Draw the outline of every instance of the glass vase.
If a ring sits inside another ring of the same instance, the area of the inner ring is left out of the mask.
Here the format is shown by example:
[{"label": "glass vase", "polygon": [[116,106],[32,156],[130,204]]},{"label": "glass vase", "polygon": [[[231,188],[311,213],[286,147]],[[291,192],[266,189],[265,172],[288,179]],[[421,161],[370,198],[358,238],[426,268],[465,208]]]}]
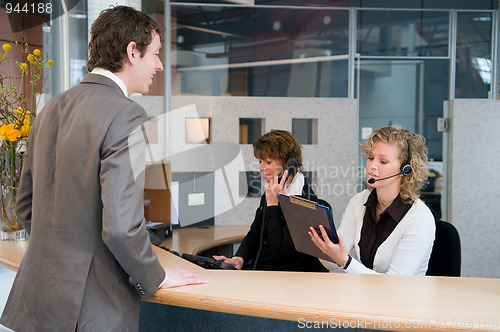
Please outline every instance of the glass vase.
[{"label": "glass vase", "polygon": [[16,192],[11,188],[6,186],[2,186],[1,199],[1,225],[0,236],[2,241],[20,241],[25,240],[27,236],[26,232],[21,224],[18,220],[15,212]]}]

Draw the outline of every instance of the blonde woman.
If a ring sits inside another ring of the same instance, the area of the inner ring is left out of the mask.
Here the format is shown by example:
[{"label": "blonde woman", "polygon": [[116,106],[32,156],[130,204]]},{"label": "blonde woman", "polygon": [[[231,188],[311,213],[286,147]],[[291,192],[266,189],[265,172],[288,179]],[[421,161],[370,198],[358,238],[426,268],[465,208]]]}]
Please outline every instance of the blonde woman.
[{"label": "blonde woman", "polygon": [[[324,229],[320,228],[322,237],[312,227],[309,233],[316,246],[334,260],[337,264],[322,260],[323,265],[330,270],[340,267],[347,273],[377,274],[425,275],[435,236],[435,223],[433,215],[426,205],[419,199],[419,191],[427,177],[427,150],[422,137],[398,126],[394,125],[389,127],[382,127],[374,131],[362,145],[362,154],[368,158],[366,164],[366,179],[368,188],[354,196],[349,203],[343,216],[341,225],[338,230],[340,243],[336,245],[329,240]],[[354,248],[355,257],[349,256]]]}]

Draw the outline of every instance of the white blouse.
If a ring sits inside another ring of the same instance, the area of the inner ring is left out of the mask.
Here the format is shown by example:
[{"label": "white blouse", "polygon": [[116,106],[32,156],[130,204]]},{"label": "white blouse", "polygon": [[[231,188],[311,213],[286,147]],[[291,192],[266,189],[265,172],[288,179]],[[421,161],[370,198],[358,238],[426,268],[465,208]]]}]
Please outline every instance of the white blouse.
[{"label": "white blouse", "polygon": [[[435,234],[435,224],[434,217],[428,207],[419,199],[415,203],[401,220],[390,235],[378,248],[373,261],[373,270],[366,267],[359,261],[360,253],[359,242],[366,208],[365,204],[370,194],[370,190],[364,190],[353,197],[350,201],[343,216],[338,232],[343,236],[348,252],[355,251],[355,255],[345,272],[361,274],[386,274],[409,275],[425,275],[433,245]],[[329,261],[321,260],[324,266],[330,270],[338,269],[337,265]]]}]

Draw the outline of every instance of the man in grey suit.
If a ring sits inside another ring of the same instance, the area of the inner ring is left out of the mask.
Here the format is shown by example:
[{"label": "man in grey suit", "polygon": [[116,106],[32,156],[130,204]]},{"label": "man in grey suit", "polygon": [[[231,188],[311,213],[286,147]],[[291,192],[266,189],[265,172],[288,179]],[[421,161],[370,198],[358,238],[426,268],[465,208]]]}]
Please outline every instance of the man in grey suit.
[{"label": "man in grey suit", "polygon": [[143,13],[123,5],[103,11],[91,28],[92,37],[89,46],[88,74],[79,85],[53,98],[37,117],[30,134],[17,200],[16,210],[20,220],[30,234],[30,243],[16,277],[0,323],[17,331],[138,331],[139,322],[139,302],[155,293],[157,289],[206,282],[202,277],[183,269],[163,269],[151,247],[143,215],[143,176],[135,181],[132,161],[137,158],[128,142],[129,134],[147,120],[146,112],[128,97],[131,93],[146,93],[156,72],[164,69],[159,57],[161,31],[156,22]]}]

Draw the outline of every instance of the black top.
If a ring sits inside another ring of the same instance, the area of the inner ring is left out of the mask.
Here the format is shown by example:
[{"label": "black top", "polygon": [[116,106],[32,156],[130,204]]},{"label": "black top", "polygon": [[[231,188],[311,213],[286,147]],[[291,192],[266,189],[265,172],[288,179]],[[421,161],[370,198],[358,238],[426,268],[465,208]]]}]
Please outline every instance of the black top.
[{"label": "black top", "polygon": [[360,240],[358,244],[360,249],[360,260],[368,268],[373,269],[373,261],[378,248],[387,238],[392,232],[400,221],[412,206],[412,204],[404,203],[400,195],[398,195],[391,205],[384,210],[380,215],[380,219],[376,221],[376,211],[377,201],[376,188],[370,194],[365,204],[366,208],[362,227]]},{"label": "black top", "polygon": [[[243,258],[245,262],[244,269],[252,269],[260,247],[263,216],[265,220],[263,232],[262,247],[259,256],[256,268],[258,270],[291,271],[301,271],[312,272],[327,271],[319,261],[318,259],[312,256],[296,251],[291,236],[280,207],[278,206],[266,206],[266,198],[264,193],[260,201],[260,206],[256,211],[254,220],[249,231],[242,242],[235,256],[239,256]],[[318,202],[318,198],[306,181],[305,181],[301,197]]]}]

